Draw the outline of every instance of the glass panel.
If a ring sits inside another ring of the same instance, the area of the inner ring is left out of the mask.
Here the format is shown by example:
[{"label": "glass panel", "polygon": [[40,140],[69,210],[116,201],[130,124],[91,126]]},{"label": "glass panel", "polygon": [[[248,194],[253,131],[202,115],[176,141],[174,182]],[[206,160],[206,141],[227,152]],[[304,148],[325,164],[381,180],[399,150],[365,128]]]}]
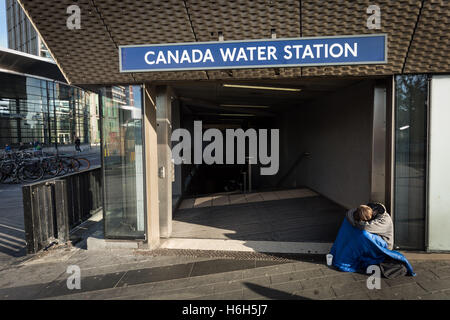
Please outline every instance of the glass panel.
[{"label": "glass panel", "polygon": [[396,113],[395,136],[395,209],[394,213],[395,239],[396,245],[402,248],[413,249],[424,249],[425,243],[425,211],[427,136],[427,103],[428,83],[426,75],[396,76]]},{"label": "glass panel", "polygon": [[72,91],[84,97],[93,97],[89,100],[98,101],[98,95],[69,86],[30,77],[26,77],[4,73],[0,73],[0,126],[2,133],[0,137],[0,149],[8,144],[15,148],[21,143],[28,145],[37,139],[43,146],[54,147],[56,141],[59,145],[73,143],[72,138],[76,133],[80,134],[81,143],[89,143],[89,129],[90,119],[89,110],[90,104],[88,99],[80,99],[75,107]]},{"label": "glass panel", "polygon": [[[103,88],[103,134],[105,203],[105,238],[144,238],[144,189],[143,166],[142,125],[142,109],[141,88],[137,86]],[[134,100],[129,98],[134,96]]]}]

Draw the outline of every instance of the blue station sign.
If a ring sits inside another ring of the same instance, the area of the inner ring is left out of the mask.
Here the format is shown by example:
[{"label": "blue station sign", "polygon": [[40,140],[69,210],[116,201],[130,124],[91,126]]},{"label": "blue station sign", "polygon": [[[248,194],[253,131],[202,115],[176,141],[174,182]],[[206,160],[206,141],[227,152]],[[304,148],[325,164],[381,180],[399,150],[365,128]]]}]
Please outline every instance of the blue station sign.
[{"label": "blue station sign", "polygon": [[326,37],[233,41],[204,42],[124,46],[119,46],[120,72],[182,71],[192,70],[255,68],[294,67],[307,66],[370,64],[387,64],[387,34],[375,34],[370,35]]}]

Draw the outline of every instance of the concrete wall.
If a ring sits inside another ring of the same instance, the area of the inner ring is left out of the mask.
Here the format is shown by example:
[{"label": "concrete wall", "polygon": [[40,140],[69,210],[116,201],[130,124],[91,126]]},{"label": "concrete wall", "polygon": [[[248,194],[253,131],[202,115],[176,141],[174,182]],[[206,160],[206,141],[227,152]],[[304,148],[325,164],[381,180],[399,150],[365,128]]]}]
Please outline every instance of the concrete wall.
[{"label": "concrete wall", "polygon": [[297,187],[306,186],[316,191],[347,208],[353,207],[370,200],[371,188],[372,123],[373,111],[373,82],[368,80],[327,95],[307,105],[299,105],[297,109],[283,114],[280,124],[282,129],[280,133],[280,172],[278,179],[286,173],[298,157],[304,152],[309,152],[310,156],[304,158],[297,167],[282,184],[283,187]]},{"label": "concrete wall", "polygon": [[450,136],[450,127],[448,124],[450,117],[450,76],[433,76],[431,84],[430,132],[429,167],[428,213],[428,250],[435,251],[450,250],[450,196],[450,171],[448,168],[450,161],[450,154],[448,141]]},{"label": "concrete wall", "polygon": [[157,113],[156,108],[156,96],[154,88],[148,85],[144,85],[144,130],[145,152],[146,195],[146,239],[148,248],[153,249],[159,246],[160,240],[159,206],[158,185],[158,167],[157,132],[157,124],[156,117]]},{"label": "concrete wall", "polygon": [[172,119],[171,115],[172,107],[172,93],[168,86],[160,86],[156,88],[157,124],[157,142],[158,164],[158,183],[159,205],[160,217],[159,221],[160,229],[160,236],[164,238],[170,237],[172,230],[172,173],[172,161],[171,150],[172,144],[170,139],[172,131]]}]

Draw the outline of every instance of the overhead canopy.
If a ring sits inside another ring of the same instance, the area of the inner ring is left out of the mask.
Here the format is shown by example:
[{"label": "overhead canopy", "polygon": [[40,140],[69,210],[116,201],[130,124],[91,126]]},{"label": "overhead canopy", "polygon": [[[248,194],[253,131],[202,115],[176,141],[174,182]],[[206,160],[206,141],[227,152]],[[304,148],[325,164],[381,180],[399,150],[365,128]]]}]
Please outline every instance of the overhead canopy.
[{"label": "overhead canopy", "polygon": [[[225,79],[271,79],[294,78],[304,76],[348,76],[383,75],[407,73],[431,73],[450,72],[450,0],[381,0],[376,3],[381,9],[381,30],[367,29],[367,7],[373,3],[368,0],[349,1],[285,0],[226,1],[178,0],[143,0],[139,1],[125,0],[120,1],[106,0],[19,0],[66,77],[72,84],[103,84],[140,83],[149,81]],[[279,38],[307,37],[388,33],[388,64],[345,66],[331,66],[201,71],[155,72],[123,74],[119,72],[118,45],[128,45],[218,41],[220,32],[225,40],[267,39],[274,35]],[[75,3],[81,10],[81,30],[71,30],[67,28],[67,8]]]},{"label": "overhead canopy", "polygon": [[51,59],[38,57],[37,56],[28,54],[13,50],[2,48],[0,48],[0,69],[3,69],[9,71],[26,74],[34,76],[42,77],[60,81],[65,83],[65,80],[61,72],[56,64]]}]

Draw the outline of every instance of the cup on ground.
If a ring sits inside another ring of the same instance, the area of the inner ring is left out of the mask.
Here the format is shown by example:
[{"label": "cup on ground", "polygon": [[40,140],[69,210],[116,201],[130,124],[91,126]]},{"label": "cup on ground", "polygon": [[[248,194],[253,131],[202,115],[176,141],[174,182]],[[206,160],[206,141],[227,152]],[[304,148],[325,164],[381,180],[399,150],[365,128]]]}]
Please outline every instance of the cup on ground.
[{"label": "cup on ground", "polygon": [[332,254],[328,254],[326,255],[327,265],[330,266],[332,265],[333,256]]}]

